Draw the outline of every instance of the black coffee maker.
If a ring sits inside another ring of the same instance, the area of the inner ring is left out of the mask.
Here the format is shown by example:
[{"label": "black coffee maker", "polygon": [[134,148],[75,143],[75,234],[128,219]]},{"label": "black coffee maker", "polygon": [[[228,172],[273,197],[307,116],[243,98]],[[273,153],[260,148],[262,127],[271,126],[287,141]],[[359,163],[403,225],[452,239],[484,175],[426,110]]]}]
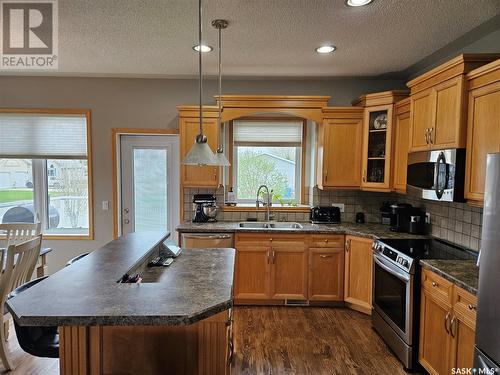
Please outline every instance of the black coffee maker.
[{"label": "black coffee maker", "polygon": [[191,222],[202,223],[209,222],[213,222],[217,221],[216,216],[218,212],[218,208],[216,202],[216,197],[211,194],[196,194],[193,196],[194,212],[194,216]]},{"label": "black coffee maker", "polygon": [[415,234],[424,234],[425,230],[425,212],[418,208],[406,203],[395,203],[390,206],[390,231],[403,232]]}]

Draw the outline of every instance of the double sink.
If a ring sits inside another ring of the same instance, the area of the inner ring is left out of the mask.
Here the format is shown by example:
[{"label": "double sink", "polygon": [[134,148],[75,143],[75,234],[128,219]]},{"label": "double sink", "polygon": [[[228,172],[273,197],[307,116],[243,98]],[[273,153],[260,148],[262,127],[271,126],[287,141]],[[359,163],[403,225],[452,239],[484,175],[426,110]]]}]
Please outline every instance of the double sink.
[{"label": "double sink", "polygon": [[294,222],[241,222],[237,225],[241,228],[258,229],[301,229],[304,227],[300,223]]}]

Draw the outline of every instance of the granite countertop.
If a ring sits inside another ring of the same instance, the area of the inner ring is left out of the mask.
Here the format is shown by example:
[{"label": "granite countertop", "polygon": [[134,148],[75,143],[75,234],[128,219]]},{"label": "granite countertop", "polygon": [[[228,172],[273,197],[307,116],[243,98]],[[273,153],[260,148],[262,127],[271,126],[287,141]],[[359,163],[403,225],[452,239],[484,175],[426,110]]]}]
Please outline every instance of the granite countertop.
[{"label": "granite countertop", "polygon": [[479,269],[476,265],[476,260],[421,260],[420,263],[422,267],[429,270],[450,281],[456,285],[477,296],[479,272]]},{"label": "granite countertop", "polygon": [[194,223],[189,221],[181,224],[176,227],[177,232],[200,232],[213,233],[236,232],[244,232],[263,233],[267,232],[278,233],[290,233],[344,234],[377,239],[378,238],[426,238],[427,236],[407,234],[390,231],[389,226],[376,223],[357,224],[353,223],[329,224],[331,225],[322,224],[300,223],[304,228],[274,228],[270,229],[252,228],[241,228],[238,226],[239,222],[224,222],[226,221],[203,223]]},{"label": "granite countertop", "polygon": [[170,236],[169,232],[143,232],[130,234],[110,242],[72,265],[61,270],[7,302],[8,309],[19,324],[32,326],[91,325],[188,325],[230,308],[232,304],[232,290],[235,254],[234,249],[190,249],[183,252],[170,267],[161,269],[163,273],[156,278],[156,282],[136,284],[117,283],[123,274],[137,268],[159,251],[159,244]]}]

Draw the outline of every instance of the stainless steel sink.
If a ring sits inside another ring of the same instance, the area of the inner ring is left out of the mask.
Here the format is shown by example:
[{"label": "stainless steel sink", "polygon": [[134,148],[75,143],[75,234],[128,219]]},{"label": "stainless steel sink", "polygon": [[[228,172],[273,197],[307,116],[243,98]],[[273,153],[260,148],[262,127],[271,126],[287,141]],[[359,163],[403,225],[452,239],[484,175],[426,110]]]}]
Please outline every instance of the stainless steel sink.
[{"label": "stainless steel sink", "polygon": [[240,222],[238,226],[241,228],[260,229],[301,229],[304,227],[300,223],[294,222]]}]

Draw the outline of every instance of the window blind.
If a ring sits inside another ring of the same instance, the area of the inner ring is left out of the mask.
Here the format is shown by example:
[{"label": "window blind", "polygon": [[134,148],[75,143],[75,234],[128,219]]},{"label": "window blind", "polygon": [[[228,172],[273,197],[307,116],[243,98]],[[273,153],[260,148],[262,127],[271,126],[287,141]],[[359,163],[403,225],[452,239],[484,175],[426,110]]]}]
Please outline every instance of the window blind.
[{"label": "window blind", "polygon": [[255,121],[233,121],[233,140],[236,145],[255,144],[266,144],[270,143],[275,144],[285,144],[297,147],[301,147],[302,137],[302,121]]},{"label": "window blind", "polygon": [[82,114],[73,115],[45,114],[20,114],[0,113],[0,157],[9,158],[62,158],[83,159],[87,158],[87,129],[86,116]]}]

